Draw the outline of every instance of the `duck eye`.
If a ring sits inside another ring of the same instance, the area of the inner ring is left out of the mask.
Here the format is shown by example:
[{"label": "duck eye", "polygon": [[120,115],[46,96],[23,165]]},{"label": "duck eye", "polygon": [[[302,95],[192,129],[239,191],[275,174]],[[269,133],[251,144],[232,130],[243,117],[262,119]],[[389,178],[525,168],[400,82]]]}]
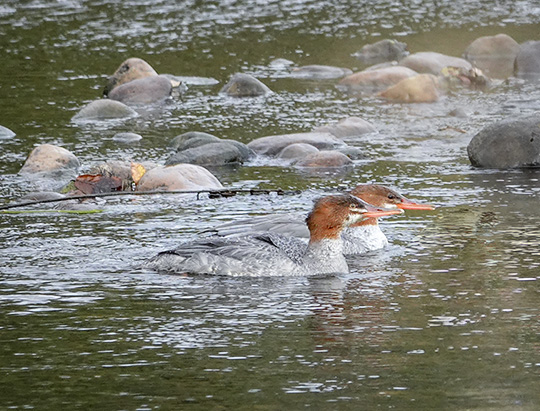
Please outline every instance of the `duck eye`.
[{"label": "duck eye", "polygon": [[396,198],[395,195],[391,194],[388,194],[388,199],[395,199]]}]

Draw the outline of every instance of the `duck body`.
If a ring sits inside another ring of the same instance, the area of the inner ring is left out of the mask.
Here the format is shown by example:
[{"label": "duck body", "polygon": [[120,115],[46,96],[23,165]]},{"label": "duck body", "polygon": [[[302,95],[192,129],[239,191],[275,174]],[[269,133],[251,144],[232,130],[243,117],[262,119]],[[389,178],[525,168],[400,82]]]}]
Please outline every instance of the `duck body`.
[{"label": "duck body", "polygon": [[192,242],[187,242],[172,250],[160,253],[146,262],[143,267],[153,270],[180,273],[209,274],[235,276],[292,276],[349,272],[343,252],[343,242],[340,234],[345,227],[365,219],[385,215],[397,214],[401,211],[376,208],[351,195],[337,195],[324,197],[316,202],[314,207],[306,220],[310,235],[308,245],[298,238],[271,233],[261,233],[250,235],[227,237],[211,237]]}]

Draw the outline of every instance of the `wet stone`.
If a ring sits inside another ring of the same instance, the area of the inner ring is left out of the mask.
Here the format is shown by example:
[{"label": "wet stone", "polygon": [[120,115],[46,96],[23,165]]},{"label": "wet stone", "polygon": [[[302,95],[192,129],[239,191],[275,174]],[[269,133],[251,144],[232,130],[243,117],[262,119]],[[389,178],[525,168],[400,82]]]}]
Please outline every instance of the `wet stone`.
[{"label": "wet stone", "polygon": [[267,136],[256,139],[247,144],[247,146],[259,155],[275,156],[288,145],[296,143],[303,143],[312,145],[321,150],[327,150],[346,145],[341,140],[329,133],[315,132],[307,133],[298,133],[282,135]]},{"label": "wet stone", "polygon": [[114,88],[109,94],[109,99],[119,101],[125,104],[149,104],[161,102],[167,99],[171,95],[172,87],[170,80],[163,76],[153,76],[131,81]]},{"label": "wet stone", "polygon": [[104,90],[104,95],[106,96],[116,87],[129,82],[135,80],[151,76],[157,76],[158,74],[153,68],[152,66],[142,59],[138,58],[129,58],[122,63],[111,77],[109,77],[107,84]]},{"label": "wet stone", "polygon": [[218,179],[206,169],[197,165],[187,164],[179,164],[172,166],[165,167],[159,166],[154,168],[146,172],[142,177],[138,185],[138,191],[160,191],[183,190],[194,190],[208,188],[223,188]]},{"label": "wet stone", "polygon": [[488,168],[505,169],[515,168],[540,167],[540,115],[537,114],[516,119],[508,119],[490,125],[486,127],[473,137],[467,148],[468,155],[472,165],[476,167]]},{"label": "wet stone", "polygon": [[48,144],[42,144],[33,149],[19,173],[20,174],[27,174],[53,172],[63,170],[72,170],[77,169],[80,165],[78,158],[71,152],[61,147]]},{"label": "wet stone", "polygon": [[433,52],[418,52],[410,55],[401,60],[398,65],[407,67],[419,73],[424,73],[436,75],[440,74],[441,70],[446,67],[456,67],[460,68],[471,69],[472,67],[471,63],[464,59]]},{"label": "wet stone", "polygon": [[520,78],[528,79],[532,80],[536,79],[540,79],[540,41],[528,41],[521,45],[519,54],[517,55],[515,63],[515,75]]},{"label": "wet stone", "polygon": [[486,36],[480,37],[473,41],[466,49],[463,56],[476,67],[480,69],[490,77],[504,79],[513,75],[514,69],[514,62],[520,50],[519,44],[509,36],[505,34],[499,34],[495,36]]},{"label": "wet stone", "polygon": [[5,127],[0,125],[0,139],[6,139],[14,137],[16,134],[16,133],[9,129]]},{"label": "wet stone", "polygon": [[142,139],[142,136],[138,134],[129,132],[120,132],[122,133],[118,133],[113,136],[112,140],[115,141],[123,143],[131,143],[139,141]]},{"label": "wet stone", "polygon": [[295,68],[291,71],[291,77],[295,78],[304,79],[310,79],[314,80],[321,79],[331,79],[340,78],[349,75],[353,73],[351,69],[332,66],[322,65],[309,65]]},{"label": "wet stone", "polygon": [[221,89],[220,93],[233,97],[252,97],[263,96],[273,93],[263,82],[250,75],[241,73],[235,73],[228,83]]},{"label": "wet stone", "polygon": [[352,55],[366,64],[371,64],[396,60],[398,60],[408,55],[407,44],[399,41],[389,39],[385,39],[372,44],[364,45],[360,50]]},{"label": "wet stone", "polygon": [[369,122],[358,117],[350,117],[343,119],[336,123],[318,127],[313,131],[318,132],[327,132],[339,138],[348,138],[358,136],[376,131],[375,127]]},{"label": "wet stone", "polygon": [[106,99],[97,100],[90,103],[81,109],[76,115],[72,117],[72,121],[76,122],[81,121],[98,121],[121,118],[130,118],[138,116],[137,112],[123,103],[117,101]]}]

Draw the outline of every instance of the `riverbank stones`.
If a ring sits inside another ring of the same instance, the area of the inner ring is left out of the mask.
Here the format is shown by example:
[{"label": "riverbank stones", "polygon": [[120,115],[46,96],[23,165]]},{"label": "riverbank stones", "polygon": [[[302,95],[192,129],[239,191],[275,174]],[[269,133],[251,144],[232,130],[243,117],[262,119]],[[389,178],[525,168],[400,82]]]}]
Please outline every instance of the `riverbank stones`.
[{"label": "riverbank stones", "polygon": [[472,165],[476,167],[502,169],[536,167],[540,167],[540,113],[516,119],[508,119],[489,125],[483,129],[473,137],[467,148],[467,152]]}]

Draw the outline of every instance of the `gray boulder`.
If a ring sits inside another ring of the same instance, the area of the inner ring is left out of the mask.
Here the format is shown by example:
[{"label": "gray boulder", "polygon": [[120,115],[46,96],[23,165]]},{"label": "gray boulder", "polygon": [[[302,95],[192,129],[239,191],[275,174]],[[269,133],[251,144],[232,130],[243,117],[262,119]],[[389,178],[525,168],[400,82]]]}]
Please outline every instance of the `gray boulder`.
[{"label": "gray boulder", "polygon": [[540,78],[540,41],[528,41],[521,45],[519,54],[517,56],[515,62],[515,74],[517,77],[531,80]]},{"label": "gray boulder", "polygon": [[136,142],[141,140],[142,136],[138,134],[130,132],[121,132],[115,134],[112,139],[114,141],[127,144]]},{"label": "gray boulder", "polygon": [[504,169],[515,168],[540,167],[540,112],[533,115],[515,119],[504,120],[488,126],[483,129],[473,137],[467,148],[468,155],[472,165],[476,167]]},{"label": "gray boulder", "polygon": [[222,139],[207,133],[201,132],[189,132],[178,136],[173,139],[170,145],[176,152],[166,161],[166,165],[185,163],[210,166],[216,166],[234,163],[242,163],[246,161],[255,154],[244,144],[234,140]]},{"label": "gray boulder", "polygon": [[308,132],[306,133],[298,133],[282,135],[267,136],[256,139],[246,145],[257,154],[269,156],[275,156],[283,150],[287,146],[291,144],[298,143],[310,144],[321,150],[329,150],[346,145],[343,142],[333,135],[329,133],[313,132]]},{"label": "gray boulder", "polygon": [[121,102],[107,99],[102,99],[91,102],[81,109],[77,114],[72,117],[72,121],[76,122],[85,121],[98,121],[122,118],[130,118],[138,116],[138,113],[134,110]]},{"label": "gray boulder", "polygon": [[177,136],[170,142],[170,147],[177,151],[180,151],[200,146],[205,144],[217,142],[221,140],[220,138],[215,136],[208,133],[202,132],[192,131]]},{"label": "gray boulder", "polygon": [[201,146],[190,148],[176,153],[167,159],[165,165],[171,165],[183,163],[194,164],[205,166],[218,166],[237,163],[242,163],[247,159],[237,145],[232,141],[223,140],[219,142],[209,143]]},{"label": "gray boulder", "polygon": [[161,102],[168,98],[171,94],[172,90],[172,86],[170,80],[164,76],[150,76],[143,78],[134,80],[116,87],[111,91],[109,93],[109,98],[127,104],[149,104]]},{"label": "gray boulder", "polygon": [[220,90],[220,93],[233,97],[251,97],[264,96],[272,93],[272,91],[263,83],[251,75],[240,73],[235,73],[228,83]]},{"label": "gray boulder", "polygon": [[352,55],[365,64],[372,64],[396,60],[398,60],[408,55],[407,44],[395,40],[385,39],[372,44],[364,45],[361,50]]}]

